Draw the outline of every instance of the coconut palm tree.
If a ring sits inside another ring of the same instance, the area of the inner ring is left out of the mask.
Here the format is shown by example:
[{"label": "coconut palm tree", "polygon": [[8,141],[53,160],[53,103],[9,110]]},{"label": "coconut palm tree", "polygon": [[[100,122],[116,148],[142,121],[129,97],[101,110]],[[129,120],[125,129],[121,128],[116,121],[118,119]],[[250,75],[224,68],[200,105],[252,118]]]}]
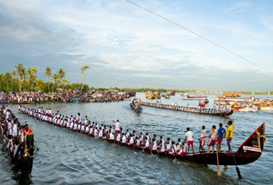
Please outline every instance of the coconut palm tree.
[{"label": "coconut palm tree", "polygon": [[57,79],[58,83],[58,89],[59,87],[59,86],[61,82],[61,80],[65,77],[66,73],[65,72],[61,67],[58,72],[57,70],[58,80]]},{"label": "coconut palm tree", "polygon": [[22,83],[25,79],[27,75],[26,72],[25,68],[24,68],[20,71],[19,76],[19,90],[21,93],[21,85]]},{"label": "coconut palm tree", "polygon": [[46,67],[45,72],[45,74],[47,77],[48,91],[49,93],[49,77],[51,77],[52,73],[51,72],[51,68],[50,67]]},{"label": "coconut palm tree", "polygon": [[16,66],[15,64],[15,70],[17,73],[19,77],[19,90],[21,93],[21,85],[23,81],[25,78],[26,74],[25,69],[22,63],[20,63]]},{"label": "coconut palm tree", "polygon": [[[54,87],[56,87],[56,83],[58,82],[59,76],[59,75],[55,73],[55,75],[54,73],[52,78],[54,81]],[[53,91],[53,90],[52,89],[52,91]]]},{"label": "coconut palm tree", "polygon": [[81,88],[81,92],[85,83],[86,75],[86,69],[89,69],[89,66],[88,65],[84,65],[83,67],[82,65],[81,71],[84,77]]},{"label": "coconut palm tree", "polygon": [[2,78],[1,79],[7,83],[7,92],[9,87],[9,82],[11,79],[11,74],[7,72],[3,75],[2,74]]},{"label": "coconut palm tree", "polygon": [[64,91],[64,87],[67,82],[68,84],[68,81],[64,78],[63,80],[62,78],[63,88],[63,93]]},{"label": "coconut palm tree", "polygon": [[37,69],[34,67],[30,67],[32,68],[28,68],[27,72],[28,78],[28,85],[30,86],[30,90],[33,91],[33,89],[34,83],[37,78],[37,76],[35,74],[37,73]]},{"label": "coconut palm tree", "polygon": [[57,74],[58,74],[60,80],[64,78],[66,74],[64,70],[61,68],[60,68],[58,72],[57,70]]}]

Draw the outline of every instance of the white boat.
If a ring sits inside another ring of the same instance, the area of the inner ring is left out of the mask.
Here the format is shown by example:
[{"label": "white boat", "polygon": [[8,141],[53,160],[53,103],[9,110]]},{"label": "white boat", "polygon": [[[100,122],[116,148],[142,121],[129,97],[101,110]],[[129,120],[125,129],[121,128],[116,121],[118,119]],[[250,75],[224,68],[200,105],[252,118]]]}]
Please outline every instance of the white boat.
[{"label": "white boat", "polygon": [[182,96],[180,97],[184,96],[184,93],[179,93],[178,96]]},{"label": "white boat", "polygon": [[273,107],[268,106],[266,107],[260,107],[260,110],[265,111],[273,111]]},{"label": "white boat", "polygon": [[254,106],[252,107],[244,107],[243,109],[239,109],[240,112],[248,112],[252,111],[253,112],[257,112],[258,111],[258,107]]}]

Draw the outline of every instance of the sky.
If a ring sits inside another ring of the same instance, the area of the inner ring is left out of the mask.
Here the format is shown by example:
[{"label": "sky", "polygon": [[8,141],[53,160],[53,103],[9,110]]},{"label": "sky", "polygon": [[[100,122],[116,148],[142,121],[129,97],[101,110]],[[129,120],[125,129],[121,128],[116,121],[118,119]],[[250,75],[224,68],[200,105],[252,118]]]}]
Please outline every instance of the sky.
[{"label": "sky", "polygon": [[161,0],[130,0],[133,2],[173,22],[172,23],[145,10],[125,0],[19,0],[0,0],[0,73],[11,72],[18,63],[23,63],[25,68],[36,67],[38,71],[37,78],[46,80],[44,73],[46,67],[50,67],[54,73],[61,68],[66,72],[66,79],[71,83],[79,83],[81,79],[80,67],[87,64],[91,67],[87,70],[86,83],[91,87],[118,87],[139,88],[143,87],[177,89],[193,89],[223,91],[230,90],[269,91],[273,89],[273,1],[269,0],[258,1],[252,0],[245,1],[187,0],[173,0],[169,1]]}]

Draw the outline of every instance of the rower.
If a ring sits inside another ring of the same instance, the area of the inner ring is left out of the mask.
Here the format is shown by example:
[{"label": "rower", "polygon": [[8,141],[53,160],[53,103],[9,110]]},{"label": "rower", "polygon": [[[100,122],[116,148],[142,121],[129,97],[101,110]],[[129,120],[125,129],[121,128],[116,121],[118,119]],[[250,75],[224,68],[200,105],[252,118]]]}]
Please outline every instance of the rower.
[{"label": "rower", "polygon": [[100,127],[99,132],[99,133],[98,137],[101,138],[103,137],[103,131],[102,127]]},{"label": "rower", "polygon": [[150,144],[150,149],[151,155],[154,151],[155,153],[157,149],[157,143],[156,143],[154,138],[153,138],[151,143]]},{"label": "rower", "polygon": [[140,144],[141,146],[143,143],[143,136],[141,131],[139,136]]},{"label": "rower", "polygon": [[187,153],[187,149],[185,143],[186,142],[182,142],[181,150],[178,152],[178,155],[183,156],[185,152],[186,153]]},{"label": "rower", "polygon": [[122,133],[122,140],[121,144],[126,144],[127,140],[127,139],[124,133]]},{"label": "rower", "polygon": [[129,130],[127,130],[125,135],[128,140],[130,135],[130,134]]},{"label": "rower", "polygon": [[159,147],[158,154],[164,154],[165,152],[165,146],[162,141],[163,140],[159,140]]},{"label": "rower", "polygon": [[116,137],[116,138],[115,142],[120,143],[121,139],[121,133],[118,133]]},{"label": "rower", "polygon": [[[94,130],[94,135],[93,133],[94,137],[96,137],[98,136],[98,131],[96,127]],[[110,134],[112,134],[111,132]],[[110,136],[110,138],[111,138],[111,137]],[[110,140],[110,139],[109,138],[109,140]],[[113,140],[114,140],[114,139],[113,138]]]},{"label": "rower", "polygon": [[114,135],[111,131],[109,134],[109,139],[110,141],[114,141],[115,139]]},{"label": "rower", "polygon": [[90,129],[89,125],[85,125],[85,134],[88,134]]},{"label": "rower", "polygon": [[172,142],[171,144],[170,138],[167,138],[167,140],[165,144],[165,147],[166,151],[170,151],[172,146]]},{"label": "rower", "polygon": [[86,126],[87,125],[82,124],[81,127],[81,131],[79,132],[84,133],[85,132]]},{"label": "rower", "polygon": [[133,138],[132,133],[129,138],[130,138],[128,144],[128,146],[134,146],[134,136]]},{"label": "rower", "polygon": [[140,148],[140,140],[137,136],[135,139],[135,143],[134,148]]},{"label": "rower", "polygon": [[176,156],[175,155],[177,151],[177,149],[174,141],[172,141],[171,144],[172,144],[171,149],[169,152],[169,156],[170,155]]}]

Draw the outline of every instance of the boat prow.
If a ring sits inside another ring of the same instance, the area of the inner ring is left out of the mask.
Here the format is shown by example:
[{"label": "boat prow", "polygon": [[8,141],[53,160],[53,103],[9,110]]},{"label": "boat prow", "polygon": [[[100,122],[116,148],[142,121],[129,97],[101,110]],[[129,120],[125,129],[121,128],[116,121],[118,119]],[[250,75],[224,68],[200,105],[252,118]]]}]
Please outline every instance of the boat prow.
[{"label": "boat prow", "polygon": [[[256,129],[255,130],[239,147],[237,151],[233,153],[218,153],[219,159],[219,164],[222,165],[242,165],[251,163],[257,160],[261,155],[264,147],[265,137],[265,130],[264,123],[263,123]],[[217,162],[216,153],[205,153],[203,154],[196,154],[190,155],[176,156],[178,159],[183,160],[195,162],[204,164],[217,165]]]}]

